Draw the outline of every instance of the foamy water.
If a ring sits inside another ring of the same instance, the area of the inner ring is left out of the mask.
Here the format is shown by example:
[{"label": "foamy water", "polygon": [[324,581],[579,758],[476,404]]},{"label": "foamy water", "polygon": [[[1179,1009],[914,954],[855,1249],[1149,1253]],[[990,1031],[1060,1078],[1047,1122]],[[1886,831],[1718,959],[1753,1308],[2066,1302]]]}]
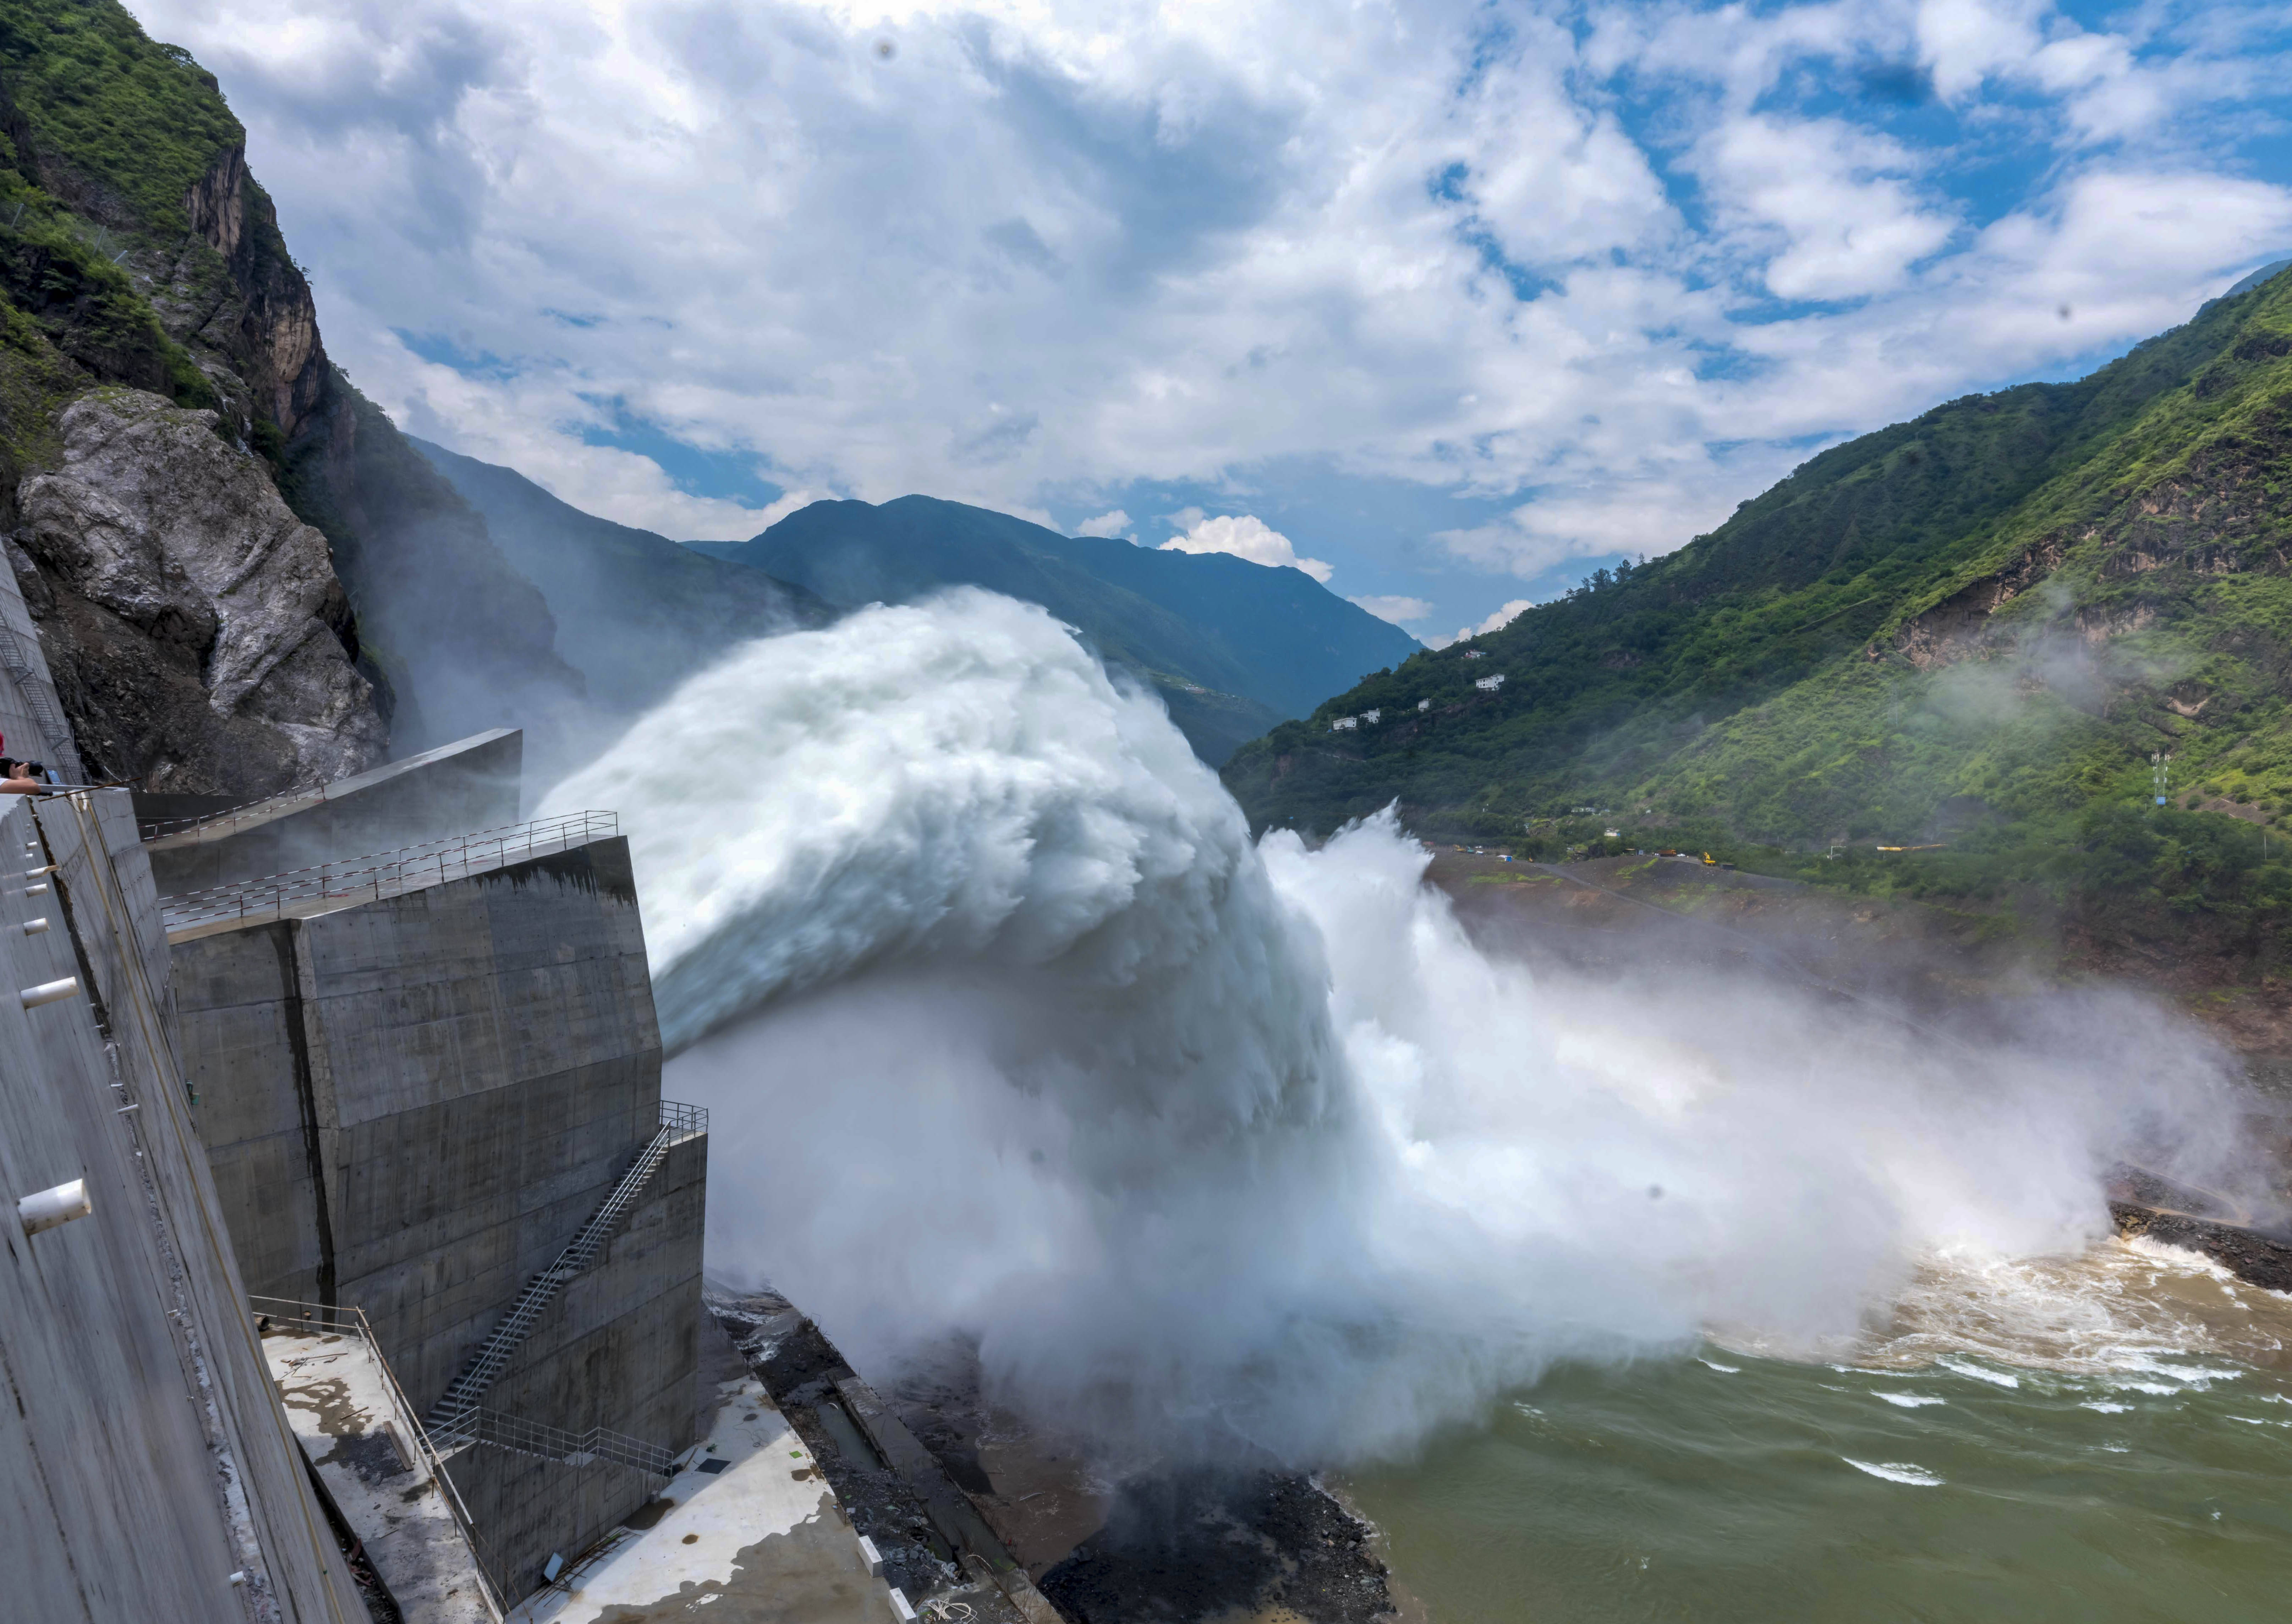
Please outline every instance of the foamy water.
[{"label": "foamy water", "polygon": [[2292,1297],[2249,1285],[2198,1254],[2143,1240],[2111,1240],[2071,1254],[2019,1257],[1947,1253],[1927,1259],[1916,1272],[1883,1327],[1862,1339],[1855,1361],[1882,1367],[1941,1362],[1966,1371],[2047,1370],[2183,1386],[2217,1378],[2231,1366],[2292,1370]]},{"label": "foamy water", "polygon": [[2093,997],[2033,1009],[2025,1040],[1974,1054],[1772,989],[1718,980],[1604,989],[1540,980],[1477,951],[1423,875],[1426,854],[1384,817],[1311,848],[1290,834],[1253,844],[1239,812],[1150,697],[1125,690],[1040,610],[972,591],[753,645],[686,685],[637,728],[649,772],[571,780],[543,808],[617,805],[638,869],[674,1095],[712,1108],[711,1269],[771,1279],[868,1365],[950,1331],[976,1336],[989,1382],[1019,1407],[1161,1451],[1246,1450],[1310,1461],[1403,1453],[1560,1362],[1675,1357],[1715,1325],[1727,1345],[1912,1366],[1948,1350],[1981,1372],[2004,1358],[2015,1292],[2065,1345],[2087,1334],[2091,1292],[2000,1260],[2075,1254],[2102,1231],[2097,1171],[2134,1144],[2205,1151],[2191,1136],[2223,1084],[2214,1055],[2136,1003]]}]

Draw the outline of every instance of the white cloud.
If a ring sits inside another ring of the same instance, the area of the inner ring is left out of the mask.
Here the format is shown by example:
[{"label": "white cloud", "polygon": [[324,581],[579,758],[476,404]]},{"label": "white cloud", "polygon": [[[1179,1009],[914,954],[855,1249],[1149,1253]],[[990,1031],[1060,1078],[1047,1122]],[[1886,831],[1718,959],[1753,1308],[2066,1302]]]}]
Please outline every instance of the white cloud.
[{"label": "white cloud", "polygon": [[[2175,324],[2239,272],[2292,246],[2292,194],[2256,142],[2280,115],[2292,31],[2280,4],[2159,0],[2085,28],[2042,0],[1868,0],[1554,9],[1473,0],[1301,0],[1146,8],[1048,0],[889,4],[745,0],[133,0],[154,36],[184,44],[222,77],[297,258],[312,267],[327,346],[363,387],[414,431],[531,474],[569,502],[676,536],[751,535],[774,510],[712,494],[647,455],[665,436],[795,492],[885,498],[916,490],[1024,513],[1193,498],[1239,506],[1277,469],[1303,467],[1519,505],[1510,520],[1442,537],[1464,557],[1529,575],[1572,555],[1673,547],[1820,444],[2022,376],[2045,376]],[[1950,146],[1919,147],[1855,87],[1876,63],[1948,104]]]},{"label": "white cloud", "polygon": [[1530,578],[1572,559],[1625,553],[1656,555],[1716,526],[1735,508],[1738,490],[1761,489],[1784,475],[1804,454],[1739,452],[1726,460],[1705,456],[1680,456],[1664,480],[1594,489],[1553,487],[1493,522],[1465,529],[1437,532],[1432,538],[1455,556],[1485,568]]},{"label": "white cloud", "polygon": [[1499,630],[1533,605],[1529,600],[1519,599],[1507,602],[1475,625],[1460,627],[1453,636],[1433,636],[1422,639],[1427,645],[1437,650],[1449,647],[1458,642],[1465,641]]},{"label": "white cloud", "polygon": [[1917,36],[1921,56],[1931,70],[1936,93],[1946,101],[1959,101],[1974,93],[1990,76],[2025,63],[2036,54],[2043,38],[2038,22],[2052,9],[2046,0],[1923,0],[1917,9]]},{"label": "white cloud", "polygon": [[1127,513],[1118,508],[1082,521],[1075,529],[1079,536],[1103,537],[1126,537],[1133,522]]},{"label": "white cloud", "polygon": [[1334,568],[1323,561],[1297,555],[1289,539],[1252,515],[1203,517],[1198,510],[1189,509],[1172,518],[1182,524],[1182,534],[1163,544],[1161,549],[1193,553],[1227,553],[1265,567],[1295,567],[1325,586],[1332,577]]},{"label": "white cloud", "polygon": [[1434,607],[1429,601],[1414,596],[1386,594],[1371,594],[1353,597],[1347,600],[1379,618],[1404,626],[1432,614]]},{"label": "white cloud", "polygon": [[1906,177],[1919,166],[1898,142],[1835,119],[1784,119],[1763,114],[1727,118],[1700,148],[1696,163],[1724,213],[1773,249],[1762,275],[1766,287],[1781,299],[1842,300],[1887,291],[1902,285],[1911,264],[1940,249],[1956,229],[1949,213],[1925,206]]},{"label": "white cloud", "polygon": [[1520,599],[1509,601],[1489,614],[1466,634],[1476,636],[1489,634],[1500,629],[1533,605],[1529,600]]}]

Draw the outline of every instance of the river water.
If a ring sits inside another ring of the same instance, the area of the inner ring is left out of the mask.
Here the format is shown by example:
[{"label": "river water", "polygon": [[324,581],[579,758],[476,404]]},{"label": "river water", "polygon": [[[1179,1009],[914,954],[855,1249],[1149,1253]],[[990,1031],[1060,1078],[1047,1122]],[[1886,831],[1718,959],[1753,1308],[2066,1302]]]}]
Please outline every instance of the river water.
[{"label": "river water", "polygon": [[2184,1252],[2110,1240],[2069,1259],[1932,1259],[1884,1322],[1851,1347],[1784,1350],[1720,1330],[1693,1352],[1625,1365],[1564,1367],[1493,1405],[1481,1427],[1441,1434],[1410,1466],[1356,1474],[1345,1492],[1384,1531],[1392,1573],[1419,1614],[1441,1624],[1603,1624],[1609,1620],[2193,1620],[2223,1624],[2292,1618],[2292,1299],[2250,1287]]}]

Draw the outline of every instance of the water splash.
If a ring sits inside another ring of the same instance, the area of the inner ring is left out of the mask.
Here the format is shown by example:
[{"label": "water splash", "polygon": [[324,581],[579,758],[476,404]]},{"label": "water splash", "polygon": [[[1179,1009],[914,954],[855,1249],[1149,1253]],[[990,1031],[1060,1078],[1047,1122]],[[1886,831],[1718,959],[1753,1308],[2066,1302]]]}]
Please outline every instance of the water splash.
[{"label": "water splash", "polygon": [[1423,876],[1426,854],[1386,815],[1311,849],[1290,834],[1252,845],[1240,813],[1149,696],[1124,689],[1042,610],[968,590],[753,645],[691,682],[544,807],[617,805],[638,868],[674,1093],[712,1107],[711,1269],[771,1277],[865,1361],[953,1330],[976,1335],[989,1381],[1029,1410],[1163,1453],[1247,1445],[1303,1459],[1400,1450],[1559,1360],[1687,1348],[1706,1324],[1747,1326],[1768,1347],[1849,1337],[1940,1248],[2009,1256],[2078,1248],[2101,1226],[2096,1170],[2132,1136],[2218,1086],[2199,1049],[2164,1044],[2144,1010],[2088,1001],[2022,1046],[1979,1057],[1784,991],[1711,982],[1565,987],[1478,953]]}]

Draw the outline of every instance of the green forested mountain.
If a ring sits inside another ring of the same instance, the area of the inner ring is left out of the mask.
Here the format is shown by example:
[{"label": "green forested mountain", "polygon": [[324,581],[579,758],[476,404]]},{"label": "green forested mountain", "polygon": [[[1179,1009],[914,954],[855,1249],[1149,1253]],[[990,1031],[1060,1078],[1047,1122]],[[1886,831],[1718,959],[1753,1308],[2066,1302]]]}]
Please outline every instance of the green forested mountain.
[{"label": "green forested mountain", "polygon": [[[1478,641],[1412,656],[1238,751],[1224,776],[1257,822],[1330,827],[1396,799],[1422,827],[1569,844],[1615,827],[1768,847],[1771,866],[1841,843],[1848,852],[1806,871],[1994,897],[2025,885],[2201,908],[2253,923],[2281,917],[2292,877],[2263,832],[2292,809],[2292,274],[2280,273],[2220,301],[2084,380],[1965,398],[1817,456],[1712,532],[1649,564],[1607,572]],[[2170,752],[2170,808],[2151,806],[2152,755]],[[1940,849],[1868,863],[1877,844]],[[1379,719],[1333,732],[1333,721],[1374,711]],[[1568,821],[1577,809],[1598,809],[1597,828]]]},{"label": "green forested mountain", "polygon": [[681,680],[739,642],[797,627],[824,625],[836,611],[804,587],[704,554],[651,532],[601,519],[566,504],[512,469],[480,462],[409,435],[408,440],[484,519],[490,537],[513,568],[539,588],[557,626],[558,649],[585,677],[591,699],[611,711],[635,711],[654,704]]},{"label": "green forested mountain", "polygon": [[815,502],[747,542],[692,544],[697,551],[755,567],[845,606],[907,600],[941,586],[970,583],[1040,604],[1080,630],[1103,658],[1150,679],[1198,753],[1214,764],[1282,718],[1303,715],[1325,694],[1417,649],[1412,637],[1331,593],[1298,570],[1269,568],[1223,554],[1197,555],[1142,548],[1123,540],[1069,537],[1002,513],[912,495],[878,505],[857,501]]}]

